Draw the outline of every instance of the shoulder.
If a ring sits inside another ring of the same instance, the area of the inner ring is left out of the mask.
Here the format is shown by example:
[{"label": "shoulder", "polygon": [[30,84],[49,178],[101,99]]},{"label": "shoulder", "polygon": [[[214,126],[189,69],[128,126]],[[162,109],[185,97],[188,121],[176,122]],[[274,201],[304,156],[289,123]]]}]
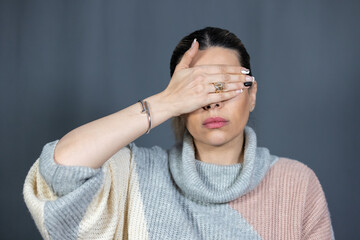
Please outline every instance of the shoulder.
[{"label": "shoulder", "polygon": [[277,175],[279,174],[286,177],[294,178],[298,178],[302,179],[306,178],[307,179],[315,176],[315,174],[313,170],[305,164],[297,160],[292,159],[284,157],[279,157],[279,158],[270,169],[270,172]]},{"label": "shoulder", "polygon": [[308,199],[316,199],[317,202],[320,199],[324,199],[322,187],[316,175],[312,169],[303,163],[297,160],[292,159],[283,157],[279,157],[279,158],[268,171],[262,182],[259,186],[259,188],[266,192],[275,194],[274,197],[278,196],[285,201],[296,201],[298,206],[303,209],[308,201]]},{"label": "shoulder", "polygon": [[303,163],[297,160],[292,159],[283,157],[279,157],[279,158],[273,165],[269,170],[264,178],[265,182],[271,183],[271,185],[276,186],[282,191],[286,189],[291,192],[295,191],[302,194],[306,195],[308,190],[311,185],[317,186],[317,188],[321,188],[320,183],[314,171],[310,167]]},{"label": "shoulder", "polygon": [[288,196],[297,196],[291,200],[301,207],[302,217],[302,239],[334,239],[330,216],[326,198],[320,182],[315,173],[310,167],[296,160],[285,158],[280,158],[274,165],[272,170],[279,173],[278,176],[283,176],[283,182],[281,185],[281,189],[286,189],[278,192],[287,192],[283,196],[285,198],[292,199]]}]

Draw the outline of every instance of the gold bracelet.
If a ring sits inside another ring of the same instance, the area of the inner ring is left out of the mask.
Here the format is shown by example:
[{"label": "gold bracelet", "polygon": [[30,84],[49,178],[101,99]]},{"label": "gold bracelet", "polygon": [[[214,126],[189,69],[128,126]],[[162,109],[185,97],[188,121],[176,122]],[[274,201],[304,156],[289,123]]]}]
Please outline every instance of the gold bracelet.
[{"label": "gold bracelet", "polygon": [[141,113],[146,113],[148,117],[148,128],[146,132],[147,135],[150,132],[151,128],[151,117],[148,103],[146,102],[148,101],[145,101],[139,100],[138,103],[139,101],[142,107],[142,109]]}]

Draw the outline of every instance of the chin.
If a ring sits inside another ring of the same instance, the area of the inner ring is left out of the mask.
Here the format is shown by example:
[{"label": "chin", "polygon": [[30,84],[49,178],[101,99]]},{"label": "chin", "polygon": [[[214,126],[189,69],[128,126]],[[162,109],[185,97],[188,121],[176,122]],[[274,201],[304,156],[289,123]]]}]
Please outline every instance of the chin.
[{"label": "chin", "polygon": [[213,130],[212,132],[208,133],[205,135],[201,137],[202,142],[203,142],[209,145],[216,146],[220,146],[228,142],[229,135],[228,137],[226,133],[225,132]]}]

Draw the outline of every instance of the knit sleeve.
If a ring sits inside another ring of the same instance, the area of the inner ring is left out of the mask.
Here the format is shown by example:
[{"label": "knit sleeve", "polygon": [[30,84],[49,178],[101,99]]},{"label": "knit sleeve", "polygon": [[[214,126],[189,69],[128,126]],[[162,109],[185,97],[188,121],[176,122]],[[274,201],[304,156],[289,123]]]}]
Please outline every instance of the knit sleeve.
[{"label": "knit sleeve", "polygon": [[314,172],[310,169],[310,175],[307,186],[307,191],[303,221],[302,235],[302,239],[307,240],[325,240],[334,239],[334,235],[331,223],[330,214],[328,208],[327,202],[321,185],[317,177]]},{"label": "knit sleeve", "polygon": [[131,172],[131,151],[129,147],[125,147],[109,159],[101,168],[95,169],[86,167],[68,166],[63,166],[55,163],[53,156],[57,141],[45,145],[39,159],[34,164],[31,168],[26,178],[23,191],[25,202],[40,232],[44,239],[91,239],[101,237],[104,239],[111,239],[115,236],[122,238],[121,230],[124,223],[124,216]]}]

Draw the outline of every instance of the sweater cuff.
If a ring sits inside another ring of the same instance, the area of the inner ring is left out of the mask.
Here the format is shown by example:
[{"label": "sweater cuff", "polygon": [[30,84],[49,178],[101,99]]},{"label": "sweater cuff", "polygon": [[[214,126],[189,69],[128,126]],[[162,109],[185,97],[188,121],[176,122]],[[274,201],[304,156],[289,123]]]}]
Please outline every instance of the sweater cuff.
[{"label": "sweater cuff", "polygon": [[39,169],[40,173],[43,177],[54,193],[59,197],[63,196],[71,192],[79,187],[83,184],[89,179],[100,173],[101,168],[95,169],[89,167],[77,166],[65,166],[58,164],[54,161],[54,151],[57,144],[59,140],[56,140],[45,145],[40,156],[39,161]]}]

